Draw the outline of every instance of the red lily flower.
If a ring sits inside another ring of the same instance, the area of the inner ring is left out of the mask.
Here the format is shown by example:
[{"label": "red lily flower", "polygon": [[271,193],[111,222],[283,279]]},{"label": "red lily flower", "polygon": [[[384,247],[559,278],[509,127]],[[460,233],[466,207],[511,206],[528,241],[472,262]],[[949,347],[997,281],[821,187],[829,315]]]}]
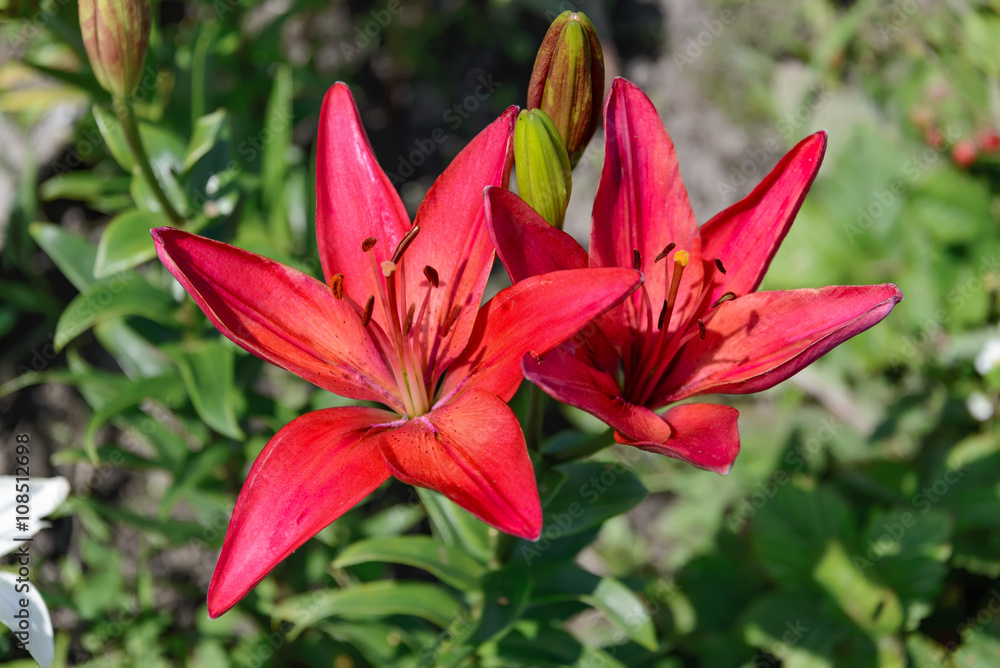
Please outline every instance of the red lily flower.
[{"label": "red lily flower", "polygon": [[589,256],[570,236],[550,226],[514,194],[490,188],[487,215],[498,253],[514,282],[550,271],[584,267],[636,267],[647,277],[642,288],[586,330],[543,358],[528,355],[523,361],[525,376],[558,400],[590,412],[614,428],[616,441],[686,461],[697,467],[727,473],[739,451],[736,410],[728,406],[684,403],[659,415],[653,410],[703,393],[755,393],[783,381],[842,342],[881,321],[903,296],[892,284],[856,287],[833,286],[815,290],[755,292],[818,170],[826,145],[826,133],[817,133],[795,146],[752,193],[698,229],[678,168],[674,147],[650,100],[633,83],[620,78],[615,81],[604,108],[606,149],[603,173],[595,199]]},{"label": "red lily flower", "polygon": [[256,460],[239,495],[207,596],[212,618],[228,610],[287,555],[394,475],[406,483],[437,490],[497,529],[532,540],[539,537],[542,519],[532,464],[517,419],[507,404],[522,380],[520,360],[528,351],[546,352],[632,292],[641,281],[639,272],[614,268],[549,273],[507,289],[479,308],[495,252],[484,222],[484,186],[508,184],[516,109],[512,107],[475,138],[456,158],[428,192],[412,226],[398,196],[374,158],[348,86],[338,83],[327,93],[321,113],[317,163],[317,235],[326,284],[289,267],[232,246],[170,228],[153,230],[159,258],[224,335],[254,354],[332,392],[352,398],[379,402],[387,408],[348,407],[314,411],[292,421],[273,437]]}]

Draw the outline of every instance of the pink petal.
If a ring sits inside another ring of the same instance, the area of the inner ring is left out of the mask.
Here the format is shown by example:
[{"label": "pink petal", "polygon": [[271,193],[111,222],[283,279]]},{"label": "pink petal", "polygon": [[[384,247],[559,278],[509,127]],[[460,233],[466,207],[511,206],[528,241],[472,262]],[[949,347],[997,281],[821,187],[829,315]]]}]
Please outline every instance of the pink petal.
[{"label": "pink petal", "polygon": [[542,355],[582,329],[592,320],[625,298],[642,282],[639,273],[629,269],[608,268],[558,271],[526,279],[502,291],[481,309],[467,348],[449,369],[438,393],[445,400],[450,400],[454,393],[475,388],[488,391],[507,401],[511,398],[522,380],[521,359],[526,354]]},{"label": "pink petal", "polygon": [[609,426],[632,439],[664,442],[672,436],[672,430],[657,414],[645,407],[632,404],[624,399],[618,384],[600,364],[595,364],[597,355],[590,351],[586,344],[575,339],[553,350],[540,362],[529,356],[523,357],[522,364],[525,377],[539,386],[550,396],[558,401],[584,410],[599,418]]},{"label": "pink petal", "polygon": [[[633,251],[638,250],[649,296],[656,311],[666,296],[665,266],[672,272],[674,255],[681,250],[688,251],[691,260],[684,274],[678,299],[677,316],[688,310],[691,288],[700,287],[702,276],[700,248],[697,226],[680,173],[674,146],[649,98],[633,82],[616,77],[605,104],[604,123],[606,145],[604,166],[594,204],[590,251],[590,266],[633,267]],[[675,250],[663,261],[655,264],[655,257],[670,243],[676,244]],[[637,303],[638,295],[629,301]]]},{"label": "pink petal", "polygon": [[455,402],[437,408],[427,415],[408,421],[400,428],[384,433],[378,442],[386,464],[395,476],[407,483],[436,490],[487,523],[507,533],[531,540],[539,536],[542,525],[541,509],[533,468],[520,427],[513,412],[503,401],[488,392],[473,391],[462,394]]},{"label": "pink petal", "polygon": [[303,415],[282,428],[268,443],[255,462],[238,497],[208,593],[209,615],[214,618],[226,612],[288,555],[382,484],[390,476],[377,448],[378,434],[371,426],[399,419],[394,414],[372,408],[346,407],[322,410]]},{"label": "pink petal", "polygon": [[588,263],[587,252],[570,235],[546,222],[534,209],[518,196],[508,190],[492,187],[486,190],[486,216],[490,234],[500,258],[514,283],[529,277],[559,270],[586,268]]},{"label": "pink petal", "polygon": [[[362,242],[371,236],[378,241],[373,250],[377,265],[391,257],[400,239],[410,228],[409,217],[393,186],[375,159],[349,87],[343,83],[336,83],[326,94],[321,111],[317,138],[316,181],[317,208],[316,219],[318,250],[327,282],[337,273],[344,274],[344,294],[363,306],[369,295],[378,295],[383,279],[372,271],[370,258],[361,249]],[[385,321],[380,300],[376,298],[375,321],[384,326]]]},{"label": "pink petal", "polygon": [[739,451],[740,445],[737,424],[738,411],[732,407],[708,404],[685,404],[669,409],[661,419],[670,426],[674,435],[666,441],[660,441],[656,431],[634,440],[625,438],[616,433],[616,440],[654,453],[661,454],[689,463],[699,468],[725,475],[730,469]]},{"label": "pink petal", "polygon": [[[488,186],[508,186],[513,157],[512,140],[517,108],[512,106],[467,145],[435,182],[426,195],[418,211],[415,224],[420,226],[421,231],[405,255],[408,300],[420,304],[428,284],[422,273],[424,266],[431,266],[439,274],[439,287],[431,291],[428,309],[430,341],[439,341],[433,368],[433,382],[466,345],[492,265],[494,250],[485,222],[483,191]],[[457,319],[446,337],[437,338],[440,325],[455,307],[459,308]]]},{"label": "pink petal", "polygon": [[786,154],[766,178],[744,199],[718,214],[701,228],[703,258],[709,260],[720,259],[727,270],[725,276],[717,275],[713,300],[729,290],[741,296],[757,289],[771,261],[792,223],[820,167],[827,144],[827,133],[823,131],[806,138]]},{"label": "pink petal", "polygon": [[839,344],[880,322],[904,296],[894,284],[883,284],[874,286],[832,286],[824,288],[752,293],[720,305],[718,314],[708,321],[705,339],[693,338],[681,352],[676,364],[656,393],[655,405],[661,405],[695,395],[709,393],[751,393],[767,389],[788,378]]},{"label": "pink petal", "polygon": [[337,301],[329,288],[308,275],[269,259],[226,244],[164,226],[152,231],[157,252],[162,262],[192,297],[219,331],[246,350],[331,392],[352,398],[378,401],[402,411],[401,401],[395,396],[395,382],[362,326],[357,312],[344,300]]}]

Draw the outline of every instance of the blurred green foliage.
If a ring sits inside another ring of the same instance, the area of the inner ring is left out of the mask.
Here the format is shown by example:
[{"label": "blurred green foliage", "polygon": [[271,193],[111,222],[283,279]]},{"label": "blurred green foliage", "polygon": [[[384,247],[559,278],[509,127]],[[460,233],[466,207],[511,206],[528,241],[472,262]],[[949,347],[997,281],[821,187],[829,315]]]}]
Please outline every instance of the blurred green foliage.
[{"label": "blurred green foliage", "polygon": [[[69,146],[43,162],[22,159],[2,252],[0,323],[4,431],[29,429],[50,445],[53,470],[72,478],[74,495],[54,529],[42,576],[58,633],[57,665],[558,666],[1000,666],[1000,447],[992,414],[1000,397],[1000,371],[975,359],[997,332],[1000,265],[1000,4],[923,2],[706,2],[703,24],[675,44],[665,37],[676,16],[646,4],[615,3],[591,12],[624,73],[651,60],[697,79],[701,93],[757,138],[713,187],[728,204],[761,179],[787,146],[824,125],[833,137],[825,165],[767,278],[768,289],[895,281],[908,297],[886,322],[831,353],[795,381],[756,397],[738,399],[744,446],[727,478],[618,446],[589,461],[558,466],[540,481],[547,526],[539,543],[508,541],[441,497],[390,482],[284,561],[236,609],[210,622],[203,597],[237,492],[251,463],[273,432],[304,411],[345,402],[259,360],[222,339],[155,260],[148,230],[167,221],[135,166],[109,102],[86,66],[73,3],[7,1],[3,37],[16,57],[0,66],[0,112],[27,132],[58,107],[74,118]],[[317,274],[313,222],[312,147],[321,95],[338,78],[350,82],[377,154],[411,211],[448,160],[507,105],[522,103],[535,48],[559,5],[507,2],[163,2],[155,6],[148,73],[134,98],[156,177],[189,228]],[[587,438],[593,422],[550,404],[546,427],[564,430],[543,445],[549,453]],[[16,657],[9,635],[0,634],[0,658]],[[497,549],[511,557],[498,571]]]}]

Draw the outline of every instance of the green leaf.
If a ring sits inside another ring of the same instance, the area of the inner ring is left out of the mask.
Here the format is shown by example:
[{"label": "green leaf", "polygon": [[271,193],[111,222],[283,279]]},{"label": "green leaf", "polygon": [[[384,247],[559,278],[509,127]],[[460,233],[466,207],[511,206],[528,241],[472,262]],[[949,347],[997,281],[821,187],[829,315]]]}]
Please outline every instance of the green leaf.
[{"label": "green leaf", "polygon": [[[173,133],[157,125],[140,123],[139,130],[144,147],[148,155],[151,168],[161,188],[174,208],[183,215],[187,212],[188,208],[184,192],[176,176],[183,171],[184,157],[186,150],[182,141]],[[137,207],[151,211],[162,213],[161,205],[141,173],[136,172],[131,181],[130,192]]]},{"label": "green leaf", "polygon": [[932,612],[934,600],[940,591],[948,571],[945,564],[952,552],[950,542],[953,524],[949,515],[933,510],[922,513],[898,511],[874,513],[862,541],[862,548],[874,553],[869,557],[874,559],[874,571],[878,580],[890,586],[898,595],[906,611],[907,630],[914,630],[920,621]]},{"label": "green leaf", "polygon": [[93,104],[92,110],[97,126],[114,159],[125,172],[132,173],[135,167],[134,159],[123,129],[119,120],[114,113],[97,104]]},{"label": "green leaf", "polygon": [[485,564],[490,558],[492,553],[489,535],[489,527],[484,523],[439,493],[422,488],[415,488],[429,516],[434,534],[438,539],[449,545],[456,546]]},{"label": "green leaf", "polygon": [[963,638],[963,642],[953,656],[954,665],[961,668],[996,668],[997,660],[1000,655],[1000,639],[985,632],[969,633]]},{"label": "green leaf", "polygon": [[188,171],[198,160],[209,152],[215,145],[227,121],[227,115],[225,109],[219,109],[212,113],[197,119],[192,135],[185,153],[182,167],[183,171]]},{"label": "green leaf", "polygon": [[875,639],[898,632],[905,620],[901,602],[895,592],[865,577],[863,569],[859,565],[860,554],[849,555],[839,541],[831,540],[813,573],[814,581],[823,588],[831,599],[837,602],[843,612],[863,630]]},{"label": "green leaf", "polygon": [[558,485],[558,489],[544,509],[544,524],[543,535],[550,539],[572,535],[601,524],[608,519],[628,511],[646,497],[647,491],[636,475],[622,465],[597,462],[583,462],[557,467],[557,471],[565,472],[567,479]]},{"label": "green leaf", "polygon": [[178,365],[194,407],[203,421],[216,431],[233,439],[243,439],[244,435],[238,424],[235,414],[234,359],[232,346],[220,338],[206,340],[188,341],[178,347],[164,347],[163,349]]},{"label": "green leaf", "polygon": [[134,209],[117,215],[107,226],[99,242],[94,269],[94,275],[99,278],[103,278],[138,265],[155,257],[156,253],[150,232],[152,228],[170,225],[170,221],[164,214],[151,211]]},{"label": "green leaf", "polygon": [[758,512],[752,523],[751,540],[765,570],[780,582],[811,582],[814,568],[824,555],[831,540],[839,540],[844,544],[852,544],[853,521],[848,509],[836,495],[825,487],[810,487],[791,484],[781,487],[775,494]]},{"label": "green leaf", "polygon": [[96,257],[96,249],[86,241],[65,231],[58,225],[36,221],[29,226],[29,233],[38,245],[45,251],[68,280],[81,292],[95,282],[93,271]]},{"label": "green leaf", "polygon": [[288,167],[288,151],[292,144],[292,68],[287,65],[281,65],[276,70],[273,84],[264,116],[265,120],[264,128],[267,132],[267,141],[263,141],[261,176],[261,194],[265,209],[271,212],[282,204],[282,192]]},{"label": "green leaf", "polygon": [[336,567],[342,567],[374,561],[404,564],[420,568],[427,571],[444,582],[463,591],[470,591],[479,588],[478,580],[485,570],[484,566],[459,548],[441,543],[430,537],[414,535],[363,540],[350,545],[339,554],[332,564]]},{"label": "green leaf", "polygon": [[169,397],[175,397],[179,399],[183,387],[179,377],[171,375],[152,378],[144,378],[130,383],[125,392],[106,404],[91,417],[84,432],[84,447],[90,456],[93,463],[98,463],[96,439],[98,429],[111,418],[128,409],[140,404],[146,399],[152,397],[162,399]]},{"label": "green leaf", "polygon": [[389,581],[377,581],[358,585],[345,589],[328,589],[294,596],[278,603],[271,612],[275,618],[291,622],[295,625],[289,635],[290,639],[296,637],[303,629],[313,626],[319,621],[332,616],[351,618],[379,618],[397,614],[418,616],[444,629],[460,611],[460,603],[441,586],[424,583]]},{"label": "green leaf", "polygon": [[138,315],[166,325],[177,322],[173,315],[175,304],[169,295],[157,289],[133,272],[128,271],[93,284],[72,300],[58,320],[54,337],[54,344],[57,351],[62,349],[72,340],[99,322],[126,315]]},{"label": "green leaf", "polygon": [[112,319],[101,322],[94,327],[94,333],[99,342],[108,350],[122,368],[128,378],[151,377],[163,375],[170,372],[172,365],[159,347],[152,344],[121,319]]},{"label": "green leaf", "polygon": [[214,444],[200,452],[193,454],[175,474],[174,482],[161,499],[159,516],[162,520],[168,518],[173,507],[179,501],[190,491],[196,488],[198,484],[229,458],[231,454],[228,448],[221,444]]},{"label": "green leaf", "polygon": [[470,639],[473,644],[482,644],[500,639],[506,635],[520,618],[529,601],[532,588],[532,582],[526,570],[520,567],[508,567],[501,570],[487,572],[482,579],[483,603],[478,624]]}]

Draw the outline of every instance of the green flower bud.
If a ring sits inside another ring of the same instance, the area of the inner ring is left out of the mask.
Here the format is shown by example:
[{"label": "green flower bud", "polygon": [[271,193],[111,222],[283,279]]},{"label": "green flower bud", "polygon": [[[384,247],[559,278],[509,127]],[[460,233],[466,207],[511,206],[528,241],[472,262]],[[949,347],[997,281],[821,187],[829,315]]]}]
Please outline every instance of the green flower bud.
[{"label": "green flower bud", "polygon": [[514,133],[514,150],[516,174],[519,195],[550,224],[561,229],[570,197],[572,181],[569,157],[558,130],[547,114],[540,109],[520,111]]},{"label": "green flower bud", "polygon": [[149,0],[79,0],[79,16],[83,41],[91,66],[100,85],[115,97],[125,97],[132,93],[140,80],[150,34],[151,12]]},{"label": "green flower bud", "polygon": [[573,166],[577,163],[595,131],[601,115],[601,107],[604,88],[604,65],[602,48],[594,26],[584,14],[565,11],[552,23],[538,51],[529,85],[527,104],[528,109],[541,108],[550,116],[561,134]]}]

